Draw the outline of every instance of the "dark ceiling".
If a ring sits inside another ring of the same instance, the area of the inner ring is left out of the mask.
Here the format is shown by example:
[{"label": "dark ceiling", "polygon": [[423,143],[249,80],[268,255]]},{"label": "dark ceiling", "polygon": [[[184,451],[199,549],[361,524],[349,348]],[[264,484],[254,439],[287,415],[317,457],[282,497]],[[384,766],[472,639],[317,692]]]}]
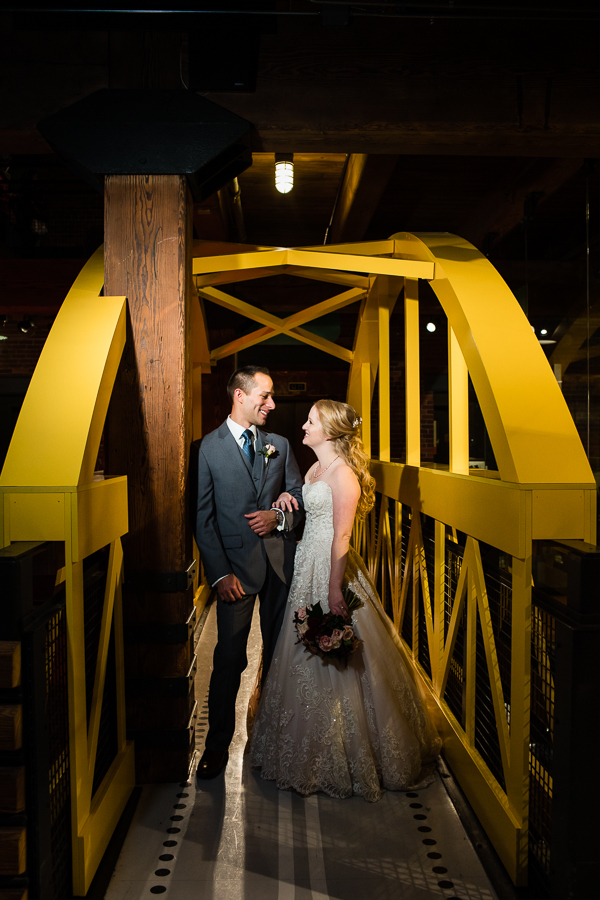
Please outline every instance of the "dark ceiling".
[{"label": "dark ceiling", "polygon": [[[237,209],[232,185],[195,207],[196,237],[261,245],[300,246],[384,238],[398,231],[452,231],[472,241],[499,268],[537,328],[562,329],[596,299],[600,266],[600,176],[593,160],[600,158],[600,67],[597,50],[600,13],[596,2],[479,2],[348,3],[284,1],[259,3],[222,3],[183,13],[46,12],[0,10],[2,101],[0,136],[1,312],[54,313],[80,264],[103,239],[102,197],[52,152],[35,126],[39,121],[104,87],[189,89],[249,121],[253,165],[240,174]],[[333,294],[331,286],[281,276],[232,287],[230,292],[282,315]],[[213,306],[209,312],[212,347],[254,326]],[[294,152],[295,186],[289,195],[279,195],[273,187],[274,153]],[[317,324],[350,346],[353,308]],[[309,360],[305,350],[281,344],[267,351],[292,367]],[[437,303],[431,292],[424,292],[424,315],[436,315]],[[332,365],[316,350],[318,365]]]}]

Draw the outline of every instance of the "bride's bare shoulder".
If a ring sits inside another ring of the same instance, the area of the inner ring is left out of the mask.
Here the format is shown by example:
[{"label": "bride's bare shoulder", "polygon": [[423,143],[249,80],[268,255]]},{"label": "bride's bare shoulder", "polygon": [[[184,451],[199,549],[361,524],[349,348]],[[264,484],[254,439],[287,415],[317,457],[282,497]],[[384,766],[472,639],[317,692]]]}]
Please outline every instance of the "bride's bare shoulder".
[{"label": "bride's bare shoulder", "polygon": [[349,491],[360,490],[358,479],[352,469],[344,461],[333,468],[329,480],[331,486],[333,490],[340,490]]}]

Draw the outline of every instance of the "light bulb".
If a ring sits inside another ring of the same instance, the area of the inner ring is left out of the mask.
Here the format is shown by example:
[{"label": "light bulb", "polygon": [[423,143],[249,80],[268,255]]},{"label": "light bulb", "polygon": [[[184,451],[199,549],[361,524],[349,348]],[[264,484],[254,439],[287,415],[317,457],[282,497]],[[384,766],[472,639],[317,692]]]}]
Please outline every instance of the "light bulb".
[{"label": "light bulb", "polygon": [[286,194],[292,190],[294,183],[294,171],[293,154],[275,153],[275,186],[278,192]]}]

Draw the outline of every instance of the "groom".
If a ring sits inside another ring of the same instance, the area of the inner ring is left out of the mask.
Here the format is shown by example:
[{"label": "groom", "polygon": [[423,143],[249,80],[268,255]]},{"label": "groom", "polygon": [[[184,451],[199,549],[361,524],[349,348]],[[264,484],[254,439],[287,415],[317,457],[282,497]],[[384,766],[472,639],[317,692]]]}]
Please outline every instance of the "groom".
[{"label": "groom", "polygon": [[[199,449],[196,538],[207,580],[218,591],[217,614],[218,636],[209,691],[209,728],[204,751],[197,770],[197,778],[213,778],[222,771],[228,761],[228,748],[235,730],[235,706],[241,675],[247,664],[246,648],[256,596],[260,594],[260,618],[263,643],[263,679],[267,673],[281,626],[293,570],[295,539],[293,529],[302,516],[302,482],[296,461],[287,440],[264,429],[268,413],[275,408],[272,380],[266,367],[246,366],[232,374],[227,389],[232,406],[230,415],[222,425],[203,439]],[[301,511],[287,512],[271,508],[281,491],[289,491],[298,501]]]}]

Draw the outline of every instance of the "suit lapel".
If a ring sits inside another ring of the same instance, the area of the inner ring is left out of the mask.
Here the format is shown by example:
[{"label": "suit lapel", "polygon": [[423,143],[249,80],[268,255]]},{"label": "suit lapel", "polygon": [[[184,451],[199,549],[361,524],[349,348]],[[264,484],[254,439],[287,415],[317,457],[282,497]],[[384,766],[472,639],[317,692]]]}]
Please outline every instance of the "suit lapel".
[{"label": "suit lapel", "polygon": [[264,480],[266,466],[265,465],[265,458],[260,452],[264,446],[264,436],[257,427],[255,445],[255,457],[252,475],[257,491],[257,495],[260,494]]},{"label": "suit lapel", "polygon": [[[269,463],[266,457],[258,453],[258,451],[263,449],[268,442],[269,434],[265,431],[260,431],[257,427],[256,432],[256,456],[254,460],[254,477],[259,496],[264,486],[269,468]],[[260,467],[257,473],[257,460],[260,462]],[[258,473],[258,481],[255,480]]]}]

